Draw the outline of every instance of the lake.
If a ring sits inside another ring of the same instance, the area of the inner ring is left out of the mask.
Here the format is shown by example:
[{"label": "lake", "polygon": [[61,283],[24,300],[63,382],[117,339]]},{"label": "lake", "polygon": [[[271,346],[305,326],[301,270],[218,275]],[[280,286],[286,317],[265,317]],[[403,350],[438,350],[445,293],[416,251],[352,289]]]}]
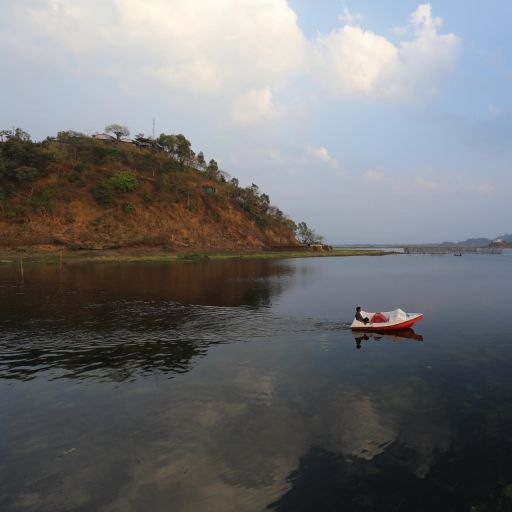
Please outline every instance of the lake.
[{"label": "lake", "polygon": [[[512,300],[512,254],[497,255],[361,257],[157,263],[26,265],[22,282],[18,265],[0,265],[0,510],[6,511],[283,511],[512,511],[512,338],[510,327]],[[353,335],[349,328],[356,304],[370,311],[402,309],[426,314],[411,337]]]}]

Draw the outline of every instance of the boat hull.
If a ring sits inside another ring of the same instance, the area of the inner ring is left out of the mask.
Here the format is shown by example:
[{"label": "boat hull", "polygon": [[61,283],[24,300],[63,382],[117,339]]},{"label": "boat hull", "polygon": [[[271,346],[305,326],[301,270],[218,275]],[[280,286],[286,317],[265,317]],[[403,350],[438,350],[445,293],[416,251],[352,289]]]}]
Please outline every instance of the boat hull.
[{"label": "boat hull", "polygon": [[369,323],[365,325],[359,326],[350,326],[353,331],[381,332],[408,329],[412,327],[415,323],[423,319],[424,314],[418,314],[418,315],[400,322],[396,323],[389,322],[383,323]]}]

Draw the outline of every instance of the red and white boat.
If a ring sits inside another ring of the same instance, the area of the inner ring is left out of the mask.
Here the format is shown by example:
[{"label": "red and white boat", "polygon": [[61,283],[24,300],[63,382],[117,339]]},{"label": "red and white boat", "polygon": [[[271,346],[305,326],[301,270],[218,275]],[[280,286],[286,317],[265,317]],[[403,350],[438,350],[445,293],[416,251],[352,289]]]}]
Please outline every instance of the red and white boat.
[{"label": "red and white boat", "polygon": [[423,319],[424,314],[418,313],[407,313],[401,309],[397,309],[389,312],[374,312],[376,313],[361,311],[362,317],[370,319],[368,323],[361,322],[355,319],[350,326],[353,331],[391,331],[410,328],[417,322]]}]

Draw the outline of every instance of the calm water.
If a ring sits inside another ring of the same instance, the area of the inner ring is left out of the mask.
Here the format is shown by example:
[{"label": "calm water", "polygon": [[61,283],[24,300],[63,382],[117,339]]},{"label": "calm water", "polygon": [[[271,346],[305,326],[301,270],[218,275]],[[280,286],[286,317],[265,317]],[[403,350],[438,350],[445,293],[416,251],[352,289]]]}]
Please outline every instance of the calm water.
[{"label": "calm water", "polygon": [[[159,264],[27,266],[21,283],[17,265],[0,265],[0,511],[9,511],[307,511],[512,511],[512,254],[453,257],[402,256]],[[413,337],[373,336],[357,339],[347,327],[357,303],[370,310],[401,308],[426,313]]]}]

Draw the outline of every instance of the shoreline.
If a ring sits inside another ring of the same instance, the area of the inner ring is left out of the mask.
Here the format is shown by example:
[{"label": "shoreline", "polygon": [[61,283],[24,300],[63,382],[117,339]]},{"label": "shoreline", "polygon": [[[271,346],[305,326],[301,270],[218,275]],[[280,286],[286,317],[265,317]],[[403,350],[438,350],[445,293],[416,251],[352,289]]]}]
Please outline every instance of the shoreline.
[{"label": "shoreline", "polygon": [[381,256],[401,254],[393,251],[339,249],[335,249],[329,252],[309,251],[283,251],[221,252],[200,252],[180,253],[160,251],[138,251],[134,250],[118,251],[62,251],[40,252],[0,250],[0,265],[13,265],[21,261],[26,264],[99,263],[161,262],[187,262],[233,260],[314,258],[368,256]]}]

